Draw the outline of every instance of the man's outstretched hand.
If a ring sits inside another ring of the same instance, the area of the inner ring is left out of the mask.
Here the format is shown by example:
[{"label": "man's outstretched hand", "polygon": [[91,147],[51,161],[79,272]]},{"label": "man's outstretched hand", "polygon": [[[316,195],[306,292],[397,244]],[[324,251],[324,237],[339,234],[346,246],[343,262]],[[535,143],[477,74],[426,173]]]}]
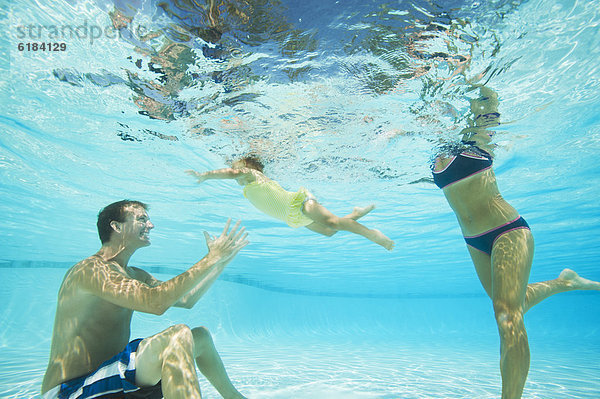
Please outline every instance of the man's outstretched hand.
[{"label": "man's outstretched hand", "polygon": [[204,233],[209,252],[208,256],[214,258],[218,263],[225,264],[229,263],[242,248],[246,246],[249,242],[247,239],[248,234],[245,231],[245,227],[239,228],[242,221],[237,221],[233,228],[229,231],[231,220],[231,218],[229,218],[220,236],[216,237],[212,237],[206,230]]}]

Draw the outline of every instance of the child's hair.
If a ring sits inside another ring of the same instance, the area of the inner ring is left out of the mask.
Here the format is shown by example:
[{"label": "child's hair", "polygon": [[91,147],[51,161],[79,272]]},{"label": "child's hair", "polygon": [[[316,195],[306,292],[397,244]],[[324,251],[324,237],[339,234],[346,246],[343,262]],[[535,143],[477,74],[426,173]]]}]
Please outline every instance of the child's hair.
[{"label": "child's hair", "polygon": [[264,168],[264,165],[262,161],[256,156],[252,154],[249,154],[239,159],[239,161],[243,162],[246,167],[257,170],[262,173]]}]

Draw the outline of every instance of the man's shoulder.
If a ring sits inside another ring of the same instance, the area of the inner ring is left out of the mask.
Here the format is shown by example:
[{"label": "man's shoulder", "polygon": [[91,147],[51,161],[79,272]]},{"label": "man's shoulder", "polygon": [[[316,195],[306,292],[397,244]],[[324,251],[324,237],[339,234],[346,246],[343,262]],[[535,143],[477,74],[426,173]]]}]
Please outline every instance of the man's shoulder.
[{"label": "man's shoulder", "polygon": [[111,269],[111,262],[105,260],[97,255],[93,255],[80,261],[71,267],[65,276],[65,280],[67,280],[76,277],[80,278],[84,275],[97,272],[101,270]]},{"label": "man's shoulder", "polygon": [[115,261],[104,259],[96,254],[82,260],[71,267],[66,273],[61,286],[60,294],[65,295],[71,295],[76,293],[80,294],[85,292],[94,294],[102,290],[103,284],[112,278],[118,275],[128,277],[116,263]]},{"label": "man's shoulder", "polygon": [[79,269],[94,267],[105,267],[109,266],[111,262],[106,260],[101,257],[97,255],[92,255],[75,264],[70,270]]}]

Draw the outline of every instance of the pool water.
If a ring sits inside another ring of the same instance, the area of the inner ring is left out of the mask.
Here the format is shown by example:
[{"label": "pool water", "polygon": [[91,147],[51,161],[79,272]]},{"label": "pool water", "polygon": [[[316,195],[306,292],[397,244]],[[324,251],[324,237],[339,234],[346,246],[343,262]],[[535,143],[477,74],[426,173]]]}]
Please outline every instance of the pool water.
[{"label": "pool water", "polygon": [[[171,324],[180,322],[206,326],[211,330],[234,384],[250,398],[496,398],[499,390],[498,343],[489,300],[483,297],[359,298],[322,297],[275,292],[226,281],[218,281],[194,310],[171,309],[162,317],[138,314],[134,318],[132,331],[135,336],[151,335]],[[531,368],[524,398],[594,398],[600,390],[598,356],[600,349],[594,320],[598,318],[599,300],[594,296],[568,293],[551,299],[528,313],[527,324],[532,355]],[[64,269],[19,268],[2,270],[2,280],[8,284],[1,292],[3,303],[8,305],[2,316],[2,397],[35,397],[39,388],[47,360],[56,293],[46,287],[59,285]],[[206,381],[199,378],[206,398],[220,397]]]},{"label": "pool water", "polygon": [[[165,280],[181,272],[207,253],[202,231],[219,232],[228,217],[244,220],[251,241],[193,310],[172,309],[162,316],[135,314],[131,337],[149,336],[177,322],[209,327],[232,380],[242,393],[252,398],[494,398],[500,397],[499,344],[492,306],[477,280],[453,213],[430,178],[429,162],[441,144],[459,139],[474,94],[465,80],[478,77],[499,94],[503,126],[497,128],[495,169],[502,195],[529,221],[537,248],[530,282],[553,279],[567,266],[588,279],[599,280],[600,176],[596,162],[600,149],[600,1],[469,2],[295,1],[231,2],[220,8],[217,27],[211,30],[206,6],[197,2],[119,1],[0,2],[1,47],[0,186],[0,398],[37,398],[47,362],[58,289],[67,268],[100,248],[94,222],[99,208],[124,197],[150,203],[152,245],[137,252],[130,262]],[[571,292],[553,296],[526,313],[526,323],[532,356],[523,398],[600,398],[600,293]],[[267,160],[267,174],[292,191],[304,185],[335,214],[347,214],[354,206],[375,203],[378,207],[361,221],[395,239],[396,249],[390,253],[358,236],[340,232],[330,239],[273,221],[250,206],[234,182],[214,181],[199,186],[183,171],[216,169],[251,149]],[[18,45],[37,42],[65,43],[65,51],[32,50]],[[115,10],[122,10],[130,25],[117,35],[113,29]],[[215,398],[219,395],[200,377],[204,398]]]}]

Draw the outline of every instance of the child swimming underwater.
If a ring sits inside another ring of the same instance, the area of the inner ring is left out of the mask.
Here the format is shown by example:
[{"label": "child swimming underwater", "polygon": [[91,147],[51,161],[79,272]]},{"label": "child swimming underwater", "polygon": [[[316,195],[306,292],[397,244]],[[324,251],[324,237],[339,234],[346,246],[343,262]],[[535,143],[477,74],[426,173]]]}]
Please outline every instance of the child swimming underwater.
[{"label": "child swimming underwater", "polygon": [[283,221],[293,228],[306,227],[313,231],[326,236],[331,236],[341,230],[347,231],[358,234],[391,251],[394,246],[394,242],[378,230],[368,228],[356,221],[374,209],[374,205],[363,207],[355,207],[353,212],[343,217],[338,217],[317,202],[313,195],[302,187],[298,192],[289,192],[285,190],[276,182],[262,174],[264,166],[260,160],[254,156],[246,156],[233,162],[231,168],[220,169],[201,173],[191,170],[185,172],[197,178],[199,184],[209,179],[234,179],[244,187],[243,191],[244,195],[255,207],[268,215]]}]

